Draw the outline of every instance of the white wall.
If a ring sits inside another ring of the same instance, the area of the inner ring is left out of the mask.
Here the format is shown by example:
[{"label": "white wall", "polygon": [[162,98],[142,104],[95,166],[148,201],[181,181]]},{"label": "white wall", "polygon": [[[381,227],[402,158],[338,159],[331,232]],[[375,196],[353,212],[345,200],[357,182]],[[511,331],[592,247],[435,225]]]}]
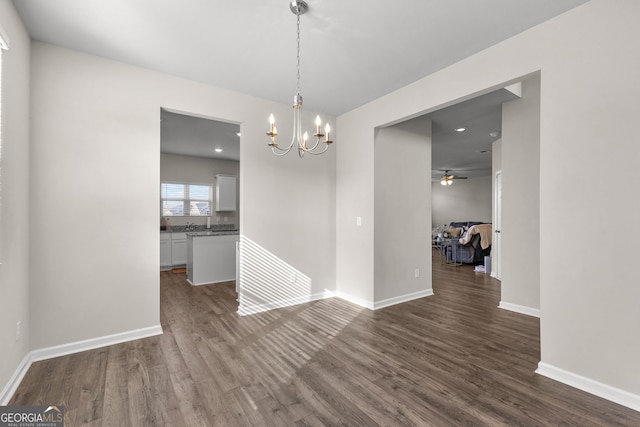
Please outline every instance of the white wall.
[{"label": "white wall", "polygon": [[[240,223],[243,235],[288,264],[305,273],[312,280],[308,292],[335,286],[335,152],[300,160],[294,155],[284,158],[275,157],[268,149],[265,133],[269,111],[281,118],[279,129],[291,128],[290,106],[278,104],[35,41],[32,45],[32,210],[33,249],[31,253],[33,348],[42,348],[159,325],[159,242],[158,209],[160,173],[160,108],[241,124]],[[280,284],[270,280],[268,275],[248,276],[241,271],[241,280],[248,286],[253,283],[266,301]],[[307,113],[311,124],[314,113]]]},{"label": "white wall", "polygon": [[[640,241],[640,228],[631,228],[613,251],[598,245],[610,236],[611,224],[635,224],[640,222],[639,202],[635,192],[626,185],[611,185],[601,172],[615,171],[617,183],[640,183],[640,170],[637,166],[640,148],[635,138],[630,138],[628,125],[640,118],[640,86],[636,83],[640,68],[640,56],[636,54],[640,31],[637,19],[640,14],[640,2],[632,0],[593,0],[552,25],[548,36],[541,43],[554,48],[545,50],[546,55],[542,70],[541,110],[540,257],[542,362],[550,366],[560,368],[635,394],[635,408],[640,411],[640,368],[640,340],[631,338],[638,337],[640,288],[637,284],[636,242]],[[565,29],[561,38],[557,33],[558,25]],[[568,225],[577,232],[567,234]]]},{"label": "white wall", "polygon": [[[346,116],[338,117],[337,122],[342,140],[350,142],[337,145],[336,198],[336,288],[338,296],[367,307],[374,301],[374,151],[374,128],[385,123],[370,120],[366,117],[360,117],[359,111],[356,110]],[[356,222],[356,217],[361,219],[360,226]],[[365,125],[360,125],[363,120]]]},{"label": "white wall", "polygon": [[540,227],[540,77],[536,76],[522,82],[522,97],[502,104],[502,223],[501,234],[502,238],[501,273],[501,307],[508,307],[527,312],[530,308],[534,314],[540,307]]},{"label": "white wall", "polygon": [[438,182],[431,182],[432,223],[432,227],[442,226],[453,221],[459,222],[468,221],[492,223],[492,180],[490,175],[483,177],[476,177],[463,180],[454,180],[452,185],[444,187]]},{"label": "white wall", "polygon": [[[612,224],[632,224],[640,220],[637,197],[631,197],[628,186],[611,186],[601,171],[617,171],[617,182],[640,182],[640,171],[635,164],[640,156],[640,146],[629,134],[628,124],[635,122],[640,113],[640,89],[636,81],[640,65],[640,57],[634,54],[640,31],[636,18],[640,15],[640,2],[633,0],[593,0],[585,4],[338,118],[341,137],[350,142],[339,147],[337,167],[337,284],[341,291],[368,298],[373,291],[374,250],[373,241],[374,129],[463,100],[541,72],[540,207],[541,358],[544,366],[563,371],[571,378],[583,378],[592,392],[600,385],[618,397],[628,391],[640,409],[640,371],[636,368],[640,355],[640,341],[634,339],[640,319],[637,303],[640,299],[640,287],[634,285],[637,276],[633,256],[640,229],[632,228],[626,239],[617,239],[617,250],[602,250],[596,243],[606,241]],[[362,215],[365,227],[355,228],[353,218]],[[567,226],[576,231],[567,237]]]},{"label": "white wall", "polygon": [[[430,168],[423,166],[431,164],[431,120],[419,118],[401,124],[377,130],[375,146],[375,268],[374,307],[385,306],[432,294],[431,269],[431,234],[429,229],[431,208],[429,200],[430,186]],[[414,277],[417,268],[419,277]]]},{"label": "white wall", "polygon": [[[30,62],[30,39],[11,2],[3,0],[0,4],[0,24],[10,39],[10,49],[2,51],[2,124],[0,172],[1,185],[0,202],[1,207],[0,222],[0,349],[0,404],[7,404],[10,379],[29,350],[31,327],[29,313],[29,177],[29,84]],[[16,324],[21,321],[21,339],[16,342]]]},{"label": "white wall", "polygon": [[[160,174],[162,182],[195,183],[208,184],[215,187],[215,174],[231,175],[239,177],[239,161],[223,160],[210,158],[186,156],[172,154],[162,153],[160,160]],[[239,209],[235,212],[215,212],[215,194],[214,196],[213,211],[211,217],[211,224],[234,224],[239,227]],[[187,222],[202,225],[207,224],[207,217],[168,217],[172,226],[179,225],[186,225]],[[237,187],[237,192],[239,197],[239,187]]]}]

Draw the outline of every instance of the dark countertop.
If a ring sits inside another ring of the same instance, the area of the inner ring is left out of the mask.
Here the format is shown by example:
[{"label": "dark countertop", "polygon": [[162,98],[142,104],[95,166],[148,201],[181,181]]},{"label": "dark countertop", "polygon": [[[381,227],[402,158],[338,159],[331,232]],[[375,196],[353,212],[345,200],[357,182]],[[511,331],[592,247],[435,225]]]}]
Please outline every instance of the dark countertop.
[{"label": "dark countertop", "polygon": [[204,225],[190,226],[192,227],[187,228],[187,226],[182,225],[174,226],[170,226],[165,230],[160,230],[161,234],[164,233],[188,233],[209,232],[220,233],[224,232],[232,234],[238,234],[238,230],[235,224],[215,224],[208,228]]},{"label": "dark countertop", "polygon": [[204,237],[215,236],[234,235],[238,235],[240,230],[223,230],[219,231],[207,230],[204,231],[192,231],[186,232],[187,237]]}]

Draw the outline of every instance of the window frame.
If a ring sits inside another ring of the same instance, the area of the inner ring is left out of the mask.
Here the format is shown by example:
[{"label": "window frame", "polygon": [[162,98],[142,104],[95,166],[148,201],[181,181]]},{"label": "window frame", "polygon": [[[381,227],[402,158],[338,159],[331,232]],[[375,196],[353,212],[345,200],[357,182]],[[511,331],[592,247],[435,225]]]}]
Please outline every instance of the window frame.
[{"label": "window frame", "polygon": [[[209,183],[183,182],[172,181],[162,181],[160,185],[160,217],[211,217],[213,210],[213,202],[214,186]],[[172,202],[182,202],[182,214],[176,214],[166,215],[164,210],[165,206],[165,201]],[[164,197],[165,193],[164,188],[165,185],[183,186],[183,197]],[[191,186],[196,187],[207,187],[208,191],[208,199],[198,198],[193,198],[191,192]],[[201,214],[192,214],[192,203],[204,203],[208,203],[208,212]]]}]

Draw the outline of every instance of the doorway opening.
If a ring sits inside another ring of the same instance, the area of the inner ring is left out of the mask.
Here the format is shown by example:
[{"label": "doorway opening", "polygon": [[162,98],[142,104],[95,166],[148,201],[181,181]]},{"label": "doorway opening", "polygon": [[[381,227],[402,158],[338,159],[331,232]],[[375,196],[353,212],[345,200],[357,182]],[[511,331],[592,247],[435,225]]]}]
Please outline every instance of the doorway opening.
[{"label": "doorway opening", "polygon": [[[536,315],[539,303],[539,260],[532,257],[539,247],[539,188],[530,184],[539,182],[539,135],[540,75],[534,74],[513,85],[495,89],[470,99],[376,130],[375,151],[375,211],[376,223],[374,233],[376,253],[374,279],[374,290],[378,304],[378,295],[388,296],[389,301],[403,301],[422,295],[422,290],[409,287],[388,289],[386,277],[382,273],[395,272],[408,283],[422,277],[418,268],[419,259],[411,258],[415,253],[406,244],[406,234],[399,244],[393,246],[392,231],[398,234],[397,211],[410,195],[410,191],[398,188],[402,182],[409,182],[408,186],[418,186],[429,202],[426,210],[402,210],[408,214],[402,227],[414,235],[428,234],[428,228],[432,229],[432,238],[452,223],[463,224],[461,232],[478,223],[489,224],[489,247],[495,238],[493,227],[495,220],[495,172],[501,171],[501,225],[513,223],[514,234],[520,234],[519,227],[525,226],[530,234],[526,242],[507,240],[501,235],[499,248],[502,255],[497,261],[503,282],[499,307],[520,313]],[[387,176],[383,174],[393,158],[401,156],[395,152],[413,150],[412,160],[419,156],[427,161],[420,166],[431,172],[428,184],[423,184],[422,173],[407,171],[409,163]],[[508,264],[515,265],[526,262],[526,268],[509,268],[509,281],[505,287],[505,261],[503,257],[508,245],[512,256]],[[407,143],[419,140],[430,147],[430,155],[424,156],[412,145],[406,149]],[[483,259],[456,259],[456,263],[471,266],[483,263]],[[388,191],[394,196],[387,198],[378,188],[384,188],[385,183],[396,185],[396,191]],[[387,139],[393,146],[393,157],[384,150]],[[452,184],[441,185],[443,175],[452,176]],[[386,220],[384,209],[395,211],[396,215]],[[416,119],[422,119],[419,129],[409,129]],[[400,271],[384,265],[405,265]],[[508,147],[503,147],[505,139],[505,130],[508,135]],[[416,265],[409,269],[407,258]],[[524,282],[521,275],[532,276]],[[411,246],[420,246],[411,238]],[[536,274],[530,274],[532,267],[538,270]],[[429,267],[433,268],[429,252]],[[386,262],[400,258],[401,262]],[[486,117],[494,117],[493,123]]]},{"label": "doorway opening", "polygon": [[[240,198],[238,181],[240,173],[240,125],[187,113],[162,108],[160,112],[161,125],[160,182],[159,216],[160,220],[160,269],[189,274],[189,235],[195,233],[239,232],[239,202]],[[224,247],[225,259],[235,260],[235,245],[230,243]],[[235,268],[224,267],[230,270],[223,278],[235,280],[236,272]],[[192,264],[191,273],[196,271]]]}]

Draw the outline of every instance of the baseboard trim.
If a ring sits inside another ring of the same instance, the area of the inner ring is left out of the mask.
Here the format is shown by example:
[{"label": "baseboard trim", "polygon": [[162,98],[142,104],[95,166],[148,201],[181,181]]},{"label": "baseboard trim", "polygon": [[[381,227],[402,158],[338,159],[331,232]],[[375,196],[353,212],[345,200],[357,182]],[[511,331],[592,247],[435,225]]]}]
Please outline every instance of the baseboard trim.
[{"label": "baseboard trim", "polygon": [[340,291],[336,291],[335,296],[346,301],[367,309],[372,310],[374,309],[374,302],[366,300],[362,298],[351,295]]},{"label": "baseboard trim", "polygon": [[23,379],[31,365],[30,354],[31,353],[27,353],[4,388],[0,394],[0,406],[7,406],[10,400],[13,396],[19,385]]},{"label": "baseboard trim", "polygon": [[428,289],[421,291],[417,292],[387,299],[379,301],[373,303],[374,310],[375,310],[406,302],[417,299],[434,295],[433,289]]},{"label": "baseboard trim", "polygon": [[640,412],[640,396],[599,382],[570,372],[543,362],[539,362],[538,367],[535,372],[538,374],[576,388],[589,393]]},{"label": "baseboard trim", "polygon": [[322,293],[312,294],[307,297],[299,297],[285,300],[281,300],[263,304],[259,304],[247,306],[241,304],[237,312],[241,316],[249,315],[279,308],[287,307],[325,298],[337,297],[346,301],[371,310],[375,310],[398,304],[425,297],[434,295],[432,288],[422,291],[391,298],[376,302],[372,302],[340,291],[333,292],[326,290]]},{"label": "baseboard trim", "polygon": [[188,283],[192,286],[196,286],[211,285],[215,284],[224,283],[237,280],[236,279],[234,275],[234,277],[228,279],[213,281],[215,282],[210,282],[194,283],[188,279],[187,280]]},{"label": "baseboard trim", "polygon": [[7,405],[33,362],[39,361],[89,350],[122,343],[129,341],[146,338],[153,336],[160,335],[164,332],[159,324],[154,326],[96,338],[30,351],[23,359],[0,395],[0,405]]},{"label": "baseboard trim", "polygon": [[43,360],[94,349],[125,342],[163,334],[161,325],[155,325],[155,326],[104,336],[60,345],[41,349],[34,350],[30,353],[32,362]]},{"label": "baseboard trim", "polygon": [[518,313],[539,318],[541,317],[541,313],[539,309],[523,306],[502,301],[501,300],[497,308],[499,308]]},{"label": "baseboard trim", "polygon": [[240,305],[237,311],[238,315],[243,316],[255,314],[279,308],[289,307],[322,299],[330,298],[334,296],[332,292],[325,290],[324,292],[282,300],[275,301],[263,304],[246,305],[240,304]]}]

